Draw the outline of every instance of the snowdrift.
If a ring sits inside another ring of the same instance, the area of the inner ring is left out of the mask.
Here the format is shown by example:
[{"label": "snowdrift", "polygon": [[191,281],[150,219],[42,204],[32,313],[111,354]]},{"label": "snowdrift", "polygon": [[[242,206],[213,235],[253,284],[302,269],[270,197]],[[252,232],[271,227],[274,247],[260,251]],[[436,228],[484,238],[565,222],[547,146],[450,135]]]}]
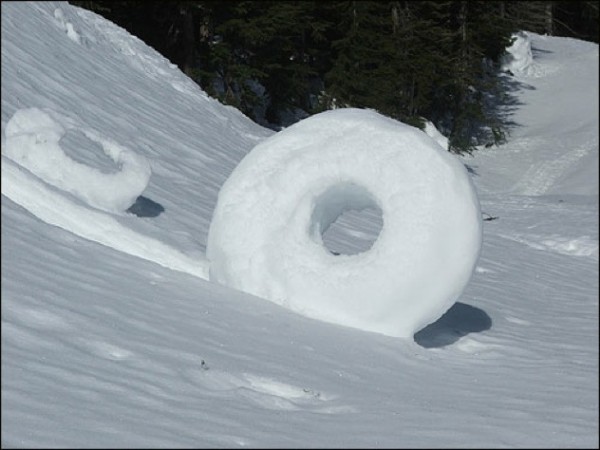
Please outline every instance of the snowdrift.
[{"label": "snowdrift", "polygon": [[[515,97],[509,112],[514,125],[505,146],[479,149],[465,159],[485,218],[481,253],[469,284],[444,316],[406,340],[308,318],[261,298],[209,281],[205,255],[211,220],[222,187],[253,148],[276,134],[251,122],[238,111],[211,99],[167,60],[122,29],[96,15],[64,2],[3,2],[1,10],[2,82],[1,135],[3,152],[10,137],[7,126],[16,113],[26,113],[32,133],[45,137],[27,111],[37,107],[66,130],[58,144],[64,156],[100,174],[116,175],[123,169],[101,145],[109,140],[149,163],[152,172],[135,204],[135,213],[101,209],[2,154],[2,303],[2,447],[46,448],[305,447],[426,448],[479,446],[529,448],[562,447],[598,448],[598,44],[527,33],[535,70],[506,76]],[[359,212],[347,211],[323,233],[323,244],[341,255],[325,255],[341,262],[376,250],[378,230],[372,207]],[[344,200],[345,206],[361,206],[377,197],[352,188],[335,190],[325,197],[310,193],[316,200]],[[83,131],[96,130],[96,141]]]}]

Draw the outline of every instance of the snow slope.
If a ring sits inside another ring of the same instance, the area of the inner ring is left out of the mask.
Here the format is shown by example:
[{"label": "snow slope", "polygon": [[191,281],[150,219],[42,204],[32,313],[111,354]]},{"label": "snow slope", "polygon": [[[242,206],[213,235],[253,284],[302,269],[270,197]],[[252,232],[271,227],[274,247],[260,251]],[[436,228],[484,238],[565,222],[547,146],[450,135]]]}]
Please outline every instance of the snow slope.
[{"label": "snow slope", "polygon": [[599,104],[597,58],[598,44],[567,38],[555,38],[523,32],[523,48],[517,46],[516,52],[531,54],[533,58],[517,58],[517,70],[511,66],[515,73],[510,82],[512,89],[519,90],[513,106],[508,107],[515,110],[508,144],[500,148],[481,149],[477,154],[477,165],[481,165],[480,190],[532,196],[549,195],[598,195],[598,112]]},{"label": "snow slope", "polygon": [[[414,340],[392,338],[304,318],[267,301],[204,280],[206,236],[219,189],[245,153],[273,132],[259,127],[236,110],[212,100],[165,59],[120,28],[91,13],[62,2],[5,2],[2,6],[2,380],[2,446],[13,447],[569,447],[598,448],[598,45],[530,34],[534,67],[509,79],[515,85],[514,128],[506,146],[481,150],[463,160],[471,170],[486,217],[483,250],[475,275],[460,300],[440,320],[417,333]],[[74,123],[59,143],[68,157],[103,173],[121,170],[84,131],[89,129],[149,160],[152,175],[131,213],[102,211],[23,168],[4,155],[7,125],[17,112],[34,108],[49,111]],[[377,214],[347,215],[329,229],[327,240],[350,254],[378,234]]]}]

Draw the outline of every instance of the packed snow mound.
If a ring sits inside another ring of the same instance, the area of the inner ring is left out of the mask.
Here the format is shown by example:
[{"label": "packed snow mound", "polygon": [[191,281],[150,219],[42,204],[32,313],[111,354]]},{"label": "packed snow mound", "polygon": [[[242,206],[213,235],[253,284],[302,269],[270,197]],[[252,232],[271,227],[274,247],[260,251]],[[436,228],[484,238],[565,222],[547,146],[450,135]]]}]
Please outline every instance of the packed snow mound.
[{"label": "packed snow mound", "polygon": [[502,66],[503,70],[508,71],[517,76],[526,77],[541,77],[546,75],[555,69],[550,66],[543,66],[537,63],[534,59],[532,48],[532,44],[531,33],[521,31],[512,35],[513,43],[506,50],[506,54],[503,58],[503,62]]},{"label": "packed snow mound", "polygon": [[506,48],[506,54],[503,59],[502,69],[516,74],[525,74],[534,64],[530,38],[526,32],[517,32],[512,37],[513,41],[510,47]]},{"label": "packed snow mound", "polygon": [[[6,139],[1,153],[28,170],[46,182],[81,199],[93,207],[110,212],[123,212],[132,205],[148,184],[151,173],[150,165],[146,158],[131,151],[91,129],[79,125],[73,120],[57,113],[36,108],[20,109],[15,113],[6,125],[5,134]],[[77,130],[82,132],[89,140],[101,145],[104,152],[117,165],[119,170],[113,173],[104,173],[98,169],[76,161],[69,157],[60,146],[60,141],[68,130]]]},{"label": "packed snow mound", "polygon": [[443,135],[436,127],[431,121],[425,121],[425,127],[424,132],[438,143],[443,149],[448,150],[449,148],[449,142],[448,138]]},{"label": "packed snow mound", "polygon": [[[221,188],[208,235],[207,256],[210,263],[210,280],[254,294],[313,318],[393,336],[408,337],[445,313],[457,299],[469,281],[479,255],[482,239],[481,215],[477,196],[464,166],[422,131],[370,111],[355,109],[341,109],[324,112],[301,121],[257,145],[240,163]],[[384,226],[370,250],[354,255],[334,255],[323,246],[322,235],[344,211],[368,208],[380,208]]]}]

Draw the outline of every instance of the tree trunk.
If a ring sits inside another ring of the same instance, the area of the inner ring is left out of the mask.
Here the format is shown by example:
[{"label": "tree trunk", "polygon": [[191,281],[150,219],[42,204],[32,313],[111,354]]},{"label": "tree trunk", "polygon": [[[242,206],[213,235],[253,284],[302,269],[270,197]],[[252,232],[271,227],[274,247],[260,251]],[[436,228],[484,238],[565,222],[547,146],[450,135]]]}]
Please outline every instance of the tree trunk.
[{"label": "tree trunk", "polygon": [[461,1],[460,8],[459,16],[460,30],[461,39],[463,44],[465,44],[467,40],[467,1]]},{"label": "tree trunk", "polygon": [[553,3],[552,1],[548,1],[545,6],[545,33],[550,36],[554,35],[553,34]]},{"label": "tree trunk", "polygon": [[186,7],[181,9],[181,13],[183,16],[183,35],[184,45],[184,65],[183,70],[185,74],[191,77],[195,61],[195,50],[196,46],[194,28],[194,20],[192,11],[190,7]]},{"label": "tree trunk", "polygon": [[399,27],[399,22],[398,5],[395,1],[392,5],[391,11],[392,25],[392,29],[393,35],[396,35],[397,31]]},{"label": "tree trunk", "polygon": [[458,16],[459,27],[459,31],[461,44],[461,68],[466,74],[466,67],[468,63],[469,54],[468,47],[467,17],[468,1],[460,1],[460,8]]}]

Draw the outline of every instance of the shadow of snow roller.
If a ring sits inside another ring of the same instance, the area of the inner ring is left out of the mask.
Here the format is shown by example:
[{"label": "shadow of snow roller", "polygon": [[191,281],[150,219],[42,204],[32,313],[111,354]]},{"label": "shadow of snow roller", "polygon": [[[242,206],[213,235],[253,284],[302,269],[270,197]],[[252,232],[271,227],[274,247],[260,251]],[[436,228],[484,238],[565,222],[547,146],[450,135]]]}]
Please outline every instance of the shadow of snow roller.
[{"label": "shadow of snow roller", "polygon": [[[372,111],[348,108],[329,111],[308,118],[282,131],[259,144],[242,160],[221,189],[208,235],[207,256],[210,262],[210,280],[265,298],[308,317],[396,337],[412,337],[417,331],[441,317],[456,301],[468,284],[480,252],[482,237],[482,221],[478,199],[464,165],[423,132]],[[352,255],[333,255],[323,244],[322,234],[344,211],[378,207],[382,211],[383,226],[377,239],[368,251]]]}]

